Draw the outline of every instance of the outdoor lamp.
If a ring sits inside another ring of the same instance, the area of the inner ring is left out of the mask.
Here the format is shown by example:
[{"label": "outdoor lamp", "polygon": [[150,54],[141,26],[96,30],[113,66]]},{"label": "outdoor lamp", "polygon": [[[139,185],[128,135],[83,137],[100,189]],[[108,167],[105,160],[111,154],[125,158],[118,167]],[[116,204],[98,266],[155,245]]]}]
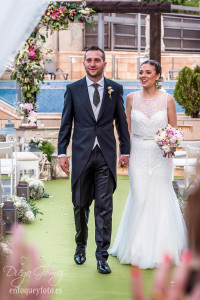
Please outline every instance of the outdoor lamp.
[{"label": "outdoor lamp", "polygon": [[17,224],[17,209],[13,202],[11,201],[6,201],[3,203],[2,212],[2,218],[5,222],[5,232],[8,233],[12,233]]},{"label": "outdoor lamp", "polygon": [[27,202],[28,201],[30,197],[29,192],[29,184],[25,181],[19,181],[19,182],[16,188],[16,193],[18,197],[22,197],[26,198]]},{"label": "outdoor lamp", "polygon": [[50,162],[46,159],[45,159],[41,174],[40,173],[40,178],[47,180],[51,180],[51,162]]},{"label": "outdoor lamp", "polygon": [[0,134],[1,136],[5,136],[5,138],[7,142],[11,141],[15,141],[16,139],[16,130],[14,126],[14,123],[9,120],[11,119],[8,119],[8,121],[5,125],[5,127],[0,130]]}]

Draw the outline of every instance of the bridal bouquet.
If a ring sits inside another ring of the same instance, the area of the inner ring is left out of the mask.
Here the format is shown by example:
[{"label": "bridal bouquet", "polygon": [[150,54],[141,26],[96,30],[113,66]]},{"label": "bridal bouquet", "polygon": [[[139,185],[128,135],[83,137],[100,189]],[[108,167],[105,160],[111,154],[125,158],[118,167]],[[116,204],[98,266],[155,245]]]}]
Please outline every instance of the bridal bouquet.
[{"label": "bridal bouquet", "polygon": [[155,137],[155,140],[158,145],[162,151],[163,152],[163,156],[166,157],[168,156],[169,160],[169,164],[171,165],[171,157],[174,157],[175,155],[176,148],[179,146],[183,139],[183,132],[179,131],[180,130],[173,128],[170,124],[166,124],[168,125],[164,128],[158,130]]}]

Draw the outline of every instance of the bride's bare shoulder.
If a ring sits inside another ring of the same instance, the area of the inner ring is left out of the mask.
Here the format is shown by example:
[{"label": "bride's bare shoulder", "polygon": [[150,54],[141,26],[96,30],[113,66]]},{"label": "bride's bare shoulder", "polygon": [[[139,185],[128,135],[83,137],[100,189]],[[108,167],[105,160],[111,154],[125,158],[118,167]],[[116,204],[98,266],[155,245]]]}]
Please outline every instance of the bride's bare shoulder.
[{"label": "bride's bare shoulder", "polygon": [[133,101],[134,93],[135,92],[132,92],[128,94],[126,98],[126,104],[131,106]]}]

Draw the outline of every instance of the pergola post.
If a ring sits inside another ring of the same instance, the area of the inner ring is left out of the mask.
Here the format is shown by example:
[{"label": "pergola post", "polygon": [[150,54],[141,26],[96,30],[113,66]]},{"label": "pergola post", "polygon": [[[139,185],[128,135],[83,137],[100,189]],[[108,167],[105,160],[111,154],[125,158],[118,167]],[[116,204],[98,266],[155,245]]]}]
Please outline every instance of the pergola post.
[{"label": "pergola post", "polygon": [[161,63],[161,13],[156,13],[152,12],[151,14],[150,12],[150,59],[156,60],[157,62]]}]

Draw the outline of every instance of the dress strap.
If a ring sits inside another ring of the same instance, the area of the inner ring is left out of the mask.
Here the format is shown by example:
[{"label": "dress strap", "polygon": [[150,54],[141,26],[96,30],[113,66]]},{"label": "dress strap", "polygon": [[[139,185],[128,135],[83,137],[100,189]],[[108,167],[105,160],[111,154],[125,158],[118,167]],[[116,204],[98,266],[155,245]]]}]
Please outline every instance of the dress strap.
[{"label": "dress strap", "polygon": [[167,105],[168,95],[170,94],[166,93],[165,100],[165,105],[167,111]]}]

